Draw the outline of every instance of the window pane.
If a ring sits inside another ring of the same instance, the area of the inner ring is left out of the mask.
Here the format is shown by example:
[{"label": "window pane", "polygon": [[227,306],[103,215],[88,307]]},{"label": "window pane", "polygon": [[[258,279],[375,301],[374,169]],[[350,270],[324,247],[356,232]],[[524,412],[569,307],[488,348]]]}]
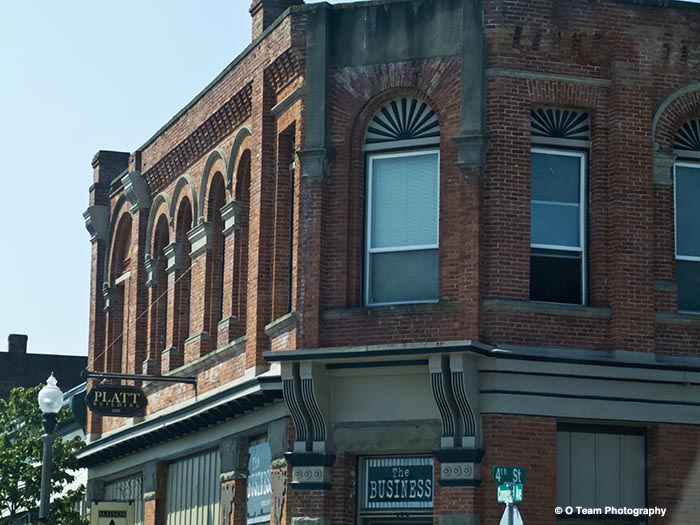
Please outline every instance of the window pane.
[{"label": "window pane", "polygon": [[389,253],[371,254],[371,286],[369,303],[377,303],[407,302],[436,300],[438,295],[438,249]]},{"label": "window pane", "polygon": [[580,248],[579,216],[580,212],[579,206],[572,206],[542,203],[531,203],[531,243]]},{"label": "window pane", "polygon": [[676,166],[675,177],[676,201],[676,227],[677,255],[686,256],[700,256],[700,228],[698,228],[698,210],[700,210],[700,167]]},{"label": "window pane", "polygon": [[533,152],[531,159],[532,185],[531,191],[532,199],[572,203],[580,203],[580,186],[581,156],[558,155],[553,153],[539,153]]},{"label": "window pane", "polygon": [[676,260],[676,280],[678,288],[678,305],[680,310],[695,311],[700,311],[700,262]]},{"label": "window pane", "polygon": [[371,248],[377,248],[437,244],[438,196],[438,153],[426,154],[372,159],[371,213],[372,217],[371,232]]},{"label": "window pane", "polygon": [[533,253],[531,257],[530,281],[530,300],[575,304],[581,304],[581,259],[579,254],[572,254],[565,252],[551,254]]}]

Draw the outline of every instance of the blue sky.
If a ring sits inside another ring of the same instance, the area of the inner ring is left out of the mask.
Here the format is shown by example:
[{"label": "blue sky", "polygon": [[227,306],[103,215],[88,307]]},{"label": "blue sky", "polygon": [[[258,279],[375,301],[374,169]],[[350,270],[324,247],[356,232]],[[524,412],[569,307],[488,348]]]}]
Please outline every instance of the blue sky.
[{"label": "blue sky", "polygon": [[0,152],[3,188],[0,212],[2,256],[0,260],[0,350],[5,350],[8,333],[29,334],[29,352],[86,355],[88,342],[90,246],[82,215],[88,204],[88,189],[92,181],[91,159],[98,149],[134,151],[214,78],[250,41],[249,0],[121,0],[117,2],[39,0],[7,3],[0,18],[0,99],[5,103],[0,118]]},{"label": "blue sky", "polygon": [[0,260],[0,351],[6,351],[7,334],[20,333],[29,335],[29,352],[87,355],[89,309],[90,245],[82,214],[88,204],[88,189],[92,182],[91,158],[100,149],[133,152],[186,104],[250,43],[249,0],[120,0],[116,3],[91,0],[50,1],[39,0],[32,2],[13,2],[3,5],[0,20],[0,99],[5,103],[0,118],[0,152],[3,188],[0,215],[2,256]]}]

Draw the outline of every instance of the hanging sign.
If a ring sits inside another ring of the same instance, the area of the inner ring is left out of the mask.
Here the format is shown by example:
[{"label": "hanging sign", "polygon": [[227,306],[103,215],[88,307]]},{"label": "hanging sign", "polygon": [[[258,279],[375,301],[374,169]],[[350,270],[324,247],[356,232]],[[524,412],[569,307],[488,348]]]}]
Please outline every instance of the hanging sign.
[{"label": "hanging sign", "polygon": [[91,506],[90,515],[90,525],[134,525],[134,508],[133,503],[129,502],[103,501],[93,501]]},{"label": "hanging sign", "polygon": [[272,491],[271,482],[271,453],[268,441],[266,441],[259,443],[249,445],[249,451],[247,489],[247,524],[249,525],[266,522],[270,522],[270,508]]},{"label": "hanging sign", "polygon": [[142,389],[130,386],[122,385],[100,385],[89,390],[85,397],[85,401],[89,409],[100,416],[115,417],[132,417],[144,414],[147,404],[147,397]]},{"label": "hanging sign", "polygon": [[393,457],[391,458],[364,458],[364,509],[427,508],[433,508],[433,457]]}]

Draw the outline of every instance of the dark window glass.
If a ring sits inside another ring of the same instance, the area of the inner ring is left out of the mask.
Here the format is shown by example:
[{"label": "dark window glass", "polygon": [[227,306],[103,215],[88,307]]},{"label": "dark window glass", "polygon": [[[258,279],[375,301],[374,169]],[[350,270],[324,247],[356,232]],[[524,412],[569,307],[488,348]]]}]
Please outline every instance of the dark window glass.
[{"label": "dark window glass", "polygon": [[675,178],[676,192],[676,252],[678,256],[693,257],[700,257],[700,228],[698,228],[698,212],[700,208],[700,167],[683,166],[677,165]]},{"label": "dark window glass", "polygon": [[700,311],[700,262],[696,261],[692,261],[676,260],[676,278],[678,289],[678,304],[679,310],[696,311]]},{"label": "dark window glass", "polygon": [[530,299],[536,301],[581,304],[581,296],[582,286],[581,279],[582,271],[580,253],[559,252],[551,250],[539,250],[533,249],[531,253],[530,284]]}]

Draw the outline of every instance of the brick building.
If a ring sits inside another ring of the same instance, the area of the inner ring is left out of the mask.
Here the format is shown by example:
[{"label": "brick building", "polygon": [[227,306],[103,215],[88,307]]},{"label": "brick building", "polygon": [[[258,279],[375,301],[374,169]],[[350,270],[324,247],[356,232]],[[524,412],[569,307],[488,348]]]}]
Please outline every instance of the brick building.
[{"label": "brick building", "polygon": [[[144,381],[149,403],[146,416],[131,419],[87,417],[88,444],[80,458],[89,469],[91,500],[134,500],[137,524],[367,524],[403,522],[440,525],[495,524],[502,518],[490,472],[497,465],[525,466],[524,500],[519,506],[526,524],[587,523],[580,514],[556,516],[554,507],[665,507],[667,514],[648,523],[696,524],[693,499],[700,487],[699,441],[700,245],[700,5],[666,0],[380,0],[335,6],[290,0],[255,0],[252,5],[253,43],[148,142],[132,153],[97,152],[86,223],[93,239],[89,368],[118,373],[197,377],[197,386]],[[593,516],[592,521],[645,522],[644,516]]]},{"label": "brick building", "polygon": [[50,354],[32,354],[27,352],[28,335],[19,334],[9,334],[8,339],[8,345],[7,352],[0,352],[0,399],[7,399],[11,390],[17,387],[32,387],[46,383],[47,379],[53,372],[59,382],[59,387],[66,391],[82,383],[81,374],[85,368],[87,361],[87,357]]}]

